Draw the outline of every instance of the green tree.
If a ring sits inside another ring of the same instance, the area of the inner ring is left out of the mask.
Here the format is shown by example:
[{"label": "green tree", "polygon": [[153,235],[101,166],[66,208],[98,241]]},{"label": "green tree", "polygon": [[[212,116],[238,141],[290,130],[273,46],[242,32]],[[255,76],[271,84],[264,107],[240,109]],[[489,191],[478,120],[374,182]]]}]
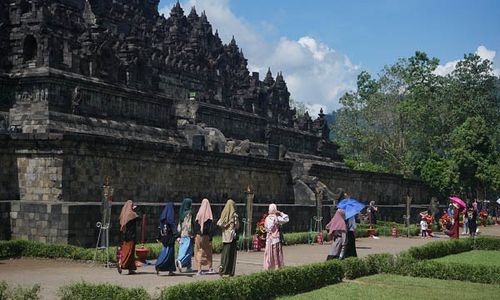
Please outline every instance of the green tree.
[{"label": "green tree", "polygon": [[347,164],[353,168],[374,171],[382,171],[420,178],[441,192],[462,191],[471,197],[478,194],[484,197],[489,193],[500,190],[500,145],[500,80],[492,75],[492,63],[474,54],[467,54],[457,65],[455,71],[446,76],[438,76],[434,72],[439,63],[438,59],[428,57],[424,52],[417,52],[411,58],[398,60],[395,64],[384,68],[376,80],[366,72],[359,73],[356,91],[347,93],[339,100],[343,107],[337,111],[337,117],[333,128],[338,144]]}]

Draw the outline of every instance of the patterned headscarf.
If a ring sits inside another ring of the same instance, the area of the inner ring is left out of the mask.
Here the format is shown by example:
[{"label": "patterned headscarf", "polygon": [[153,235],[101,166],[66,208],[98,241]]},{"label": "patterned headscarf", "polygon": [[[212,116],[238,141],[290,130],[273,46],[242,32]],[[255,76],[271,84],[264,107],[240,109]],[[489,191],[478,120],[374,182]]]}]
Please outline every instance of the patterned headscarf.
[{"label": "patterned headscarf", "polygon": [[192,213],[191,207],[192,205],[192,199],[190,198],[185,198],[182,203],[179,212],[179,223],[182,223],[187,215]]},{"label": "patterned headscarf", "polygon": [[126,225],[129,221],[133,220],[138,217],[137,213],[133,211],[133,204],[132,200],[127,200],[123,207],[122,208],[119,219],[120,221],[120,231],[125,233]]},{"label": "patterned headscarf", "polygon": [[206,198],[205,197],[202,201],[200,208],[196,216],[195,220],[199,223],[201,228],[201,232],[203,232],[204,224],[207,220],[213,220],[213,216],[210,204],[208,199]]},{"label": "patterned headscarf", "polygon": [[226,203],[221,214],[220,221],[222,224],[224,226],[229,225],[232,220],[233,216],[236,211],[235,208],[235,204],[234,200],[230,199],[226,202]]}]

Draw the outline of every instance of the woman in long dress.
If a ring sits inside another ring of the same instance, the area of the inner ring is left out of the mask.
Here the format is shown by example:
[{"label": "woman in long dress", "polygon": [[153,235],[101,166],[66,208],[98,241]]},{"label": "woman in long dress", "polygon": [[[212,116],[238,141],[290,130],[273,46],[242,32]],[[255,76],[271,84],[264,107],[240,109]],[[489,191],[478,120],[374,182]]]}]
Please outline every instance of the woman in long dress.
[{"label": "woman in long dress", "polygon": [[331,220],[326,226],[329,236],[332,241],[332,246],[327,257],[327,260],[334,259],[342,259],[345,257],[347,242],[347,227],[345,221],[345,211],[342,209],[338,209],[334,216]]},{"label": "woman in long dress", "polygon": [[186,272],[192,272],[191,265],[192,267],[191,257],[192,259],[193,245],[193,220],[191,207],[192,203],[192,199],[188,198],[185,198],[182,203],[180,208],[179,215],[180,215],[179,220],[178,230],[180,233],[179,247],[179,251],[177,259],[175,263],[177,268],[179,272],[182,272],[182,267],[186,268]]},{"label": "woman in long dress", "polygon": [[160,219],[160,234],[159,239],[163,246],[161,251],[158,257],[155,265],[155,269],[158,275],[160,271],[169,271],[168,275],[171,276],[176,269],[175,260],[175,243],[178,233],[175,225],[174,210],[174,206],[172,202],[167,202],[161,214]]},{"label": "woman in long dress", "polygon": [[120,257],[117,265],[117,269],[120,274],[122,273],[122,269],[127,269],[129,274],[135,274],[136,267],[135,262],[135,255],[136,233],[136,223],[139,216],[134,210],[134,205],[132,200],[127,200],[122,208],[119,219],[120,221],[120,239],[121,243],[120,250]]},{"label": "woman in long dress", "polygon": [[239,224],[238,215],[235,208],[235,202],[230,198],[226,203],[217,224],[222,230],[222,235],[223,247],[221,255],[221,264],[219,268],[219,275],[224,276],[234,276],[235,272],[236,259],[237,255],[237,232],[236,232],[239,228]]},{"label": "woman in long dress", "polygon": [[452,226],[448,234],[449,235],[451,239],[459,239],[459,217],[461,209],[460,208],[458,204],[453,203],[453,221]]},{"label": "woman in long dress", "polygon": [[476,236],[477,226],[477,221],[478,213],[477,206],[477,202],[474,202],[469,209],[468,214],[469,212],[469,233],[471,237],[475,237]]},{"label": "woman in long dress", "polygon": [[345,258],[350,257],[357,257],[356,245],[355,244],[355,239],[356,223],[355,216],[350,217],[346,222],[347,232],[347,243],[346,247]]},{"label": "woman in long dress", "polygon": [[286,214],[277,210],[277,207],[274,203],[269,205],[268,215],[265,220],[265,228],[267,233],[266,238],[266,243],[264,255],[264,269],[267,270],[274,269],[278,269],[284,266],[284,259],[283,254],[282,243],[280,237],[280,226],[285,223],[289,222],[289,216]]},{"label": "woman in long dress", "polygon": [[194,229],[195,237],[195,260],[197,271],[197,275],[203,275],[202,266],[205,265],[209,268],[209,273],[214,273],[212,263],[212,238],[214,230],[213,229],[214,226],[213,221],[213,216],[210,204],[208,199],[204,198],[195,219]]}]

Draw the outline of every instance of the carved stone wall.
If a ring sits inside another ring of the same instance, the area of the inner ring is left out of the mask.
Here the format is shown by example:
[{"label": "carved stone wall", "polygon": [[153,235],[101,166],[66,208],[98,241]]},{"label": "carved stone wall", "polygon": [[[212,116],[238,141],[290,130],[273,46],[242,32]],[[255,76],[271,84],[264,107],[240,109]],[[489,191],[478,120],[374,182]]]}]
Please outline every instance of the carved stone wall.
[{"label": "carved stone wall", "polygon": [[323,165],[313,164],[309,171],[309,175],[317,177],[333,191],[341,189],[348,192],[352,197],[363,201],[368,204],[371,201],[375,201],[379,204],[392,205],[397,205],[405,203],[406,195],[412,196],[414,204],[428,204],[432,195],[432,191],[421,182],[413,180],[408,180],[396,175],[358,171],[342,168],[336,168],[328,167]]}]

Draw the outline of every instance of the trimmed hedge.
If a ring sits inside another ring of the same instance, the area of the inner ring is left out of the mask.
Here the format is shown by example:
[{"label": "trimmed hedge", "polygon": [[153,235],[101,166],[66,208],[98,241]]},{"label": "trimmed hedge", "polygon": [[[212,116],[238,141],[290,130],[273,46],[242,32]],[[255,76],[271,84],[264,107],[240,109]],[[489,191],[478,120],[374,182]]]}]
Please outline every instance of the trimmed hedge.
[{"label": "trimmed hedge", "polygon": [[412,265],[411,268],[401,269],[397,272],[401,275],[416,277],[433,278],[438,279],[467,281],[479,283],[494,284],[500,284],[500,267],[488,267],[466,264],[444,263],[433,261],[422,261]]},{"label": "trimmed hedge", "polygon": [[36,284],[31,287],[23,287],[18,285],[15,289],[8,286],[8,284],[4,281],[0,281],[0,300],[16,300],[20,299],[27,300],[36,300],[40,299],[39,293],[40,289],[40,285]]},{"label": "trimmed hedge", "polygon": [[341,261],[344,272],[344,274],[345,278],[350,279],[354,279],[356,278],[365,276],[370,275],[370,270],[368,266],[366,261],[363,259],[355,257],[351,257]]},{"label": "trimmed hedge", "polygon": [[108,284],[94,284],[83,282],[79,282],[70,284],[59,289],[59,295],[62,300],[102,300],[111,299],[122,300],[120,299],[143,300],[152,299],[151,297],[144,288],[124,288],[119,286]]},{"label": "trimmed hedge", "polygon": [[327,261],[329,262],[318,263],[294,267],[287,267],[279,270],[267,271],[229,278],[223,280],[205,281],[187,284],[182,284],[169,287],[162,290],[160,298],[164,300],[177,299],[269,299],[281,296],[298,294],[340,282],[344,276],[343,267],[339,261]]},{"label": "trimmed hedge", "polygon": [[[407,227],[403,224],[392,222],[379,221],[374,227],[376,236],[391,236],[391,231],[393,227],[396,227],[399,236],[406,236],[407,232],[408,232]],[[368,230],[370,226],[367,224],[357,224],[356,237],[368,237],[369,235]],[[420,229],[416,224],[411,224],[409,232],[411,236],[418,236],[420,233]]]},{"label": "trimmed hedge", "polygon": [[[208,281],[201,281],[185,284],[181,284],[164,288],[158,299],[269,299],[281,296],[298,294],[340,282],[344,276],[344,265],[339,261],[332,261],[317,263],[301,266],[288,267],[278,270],[266,271],[224,279]],[[154,299],[142,288],[126,288],[109,284],[95,284],[83,282],[69,284],[59,289],[59,294],[62,300],[105,299]],[[356,260],[352,260],[354,265],[360,265]]]}]

